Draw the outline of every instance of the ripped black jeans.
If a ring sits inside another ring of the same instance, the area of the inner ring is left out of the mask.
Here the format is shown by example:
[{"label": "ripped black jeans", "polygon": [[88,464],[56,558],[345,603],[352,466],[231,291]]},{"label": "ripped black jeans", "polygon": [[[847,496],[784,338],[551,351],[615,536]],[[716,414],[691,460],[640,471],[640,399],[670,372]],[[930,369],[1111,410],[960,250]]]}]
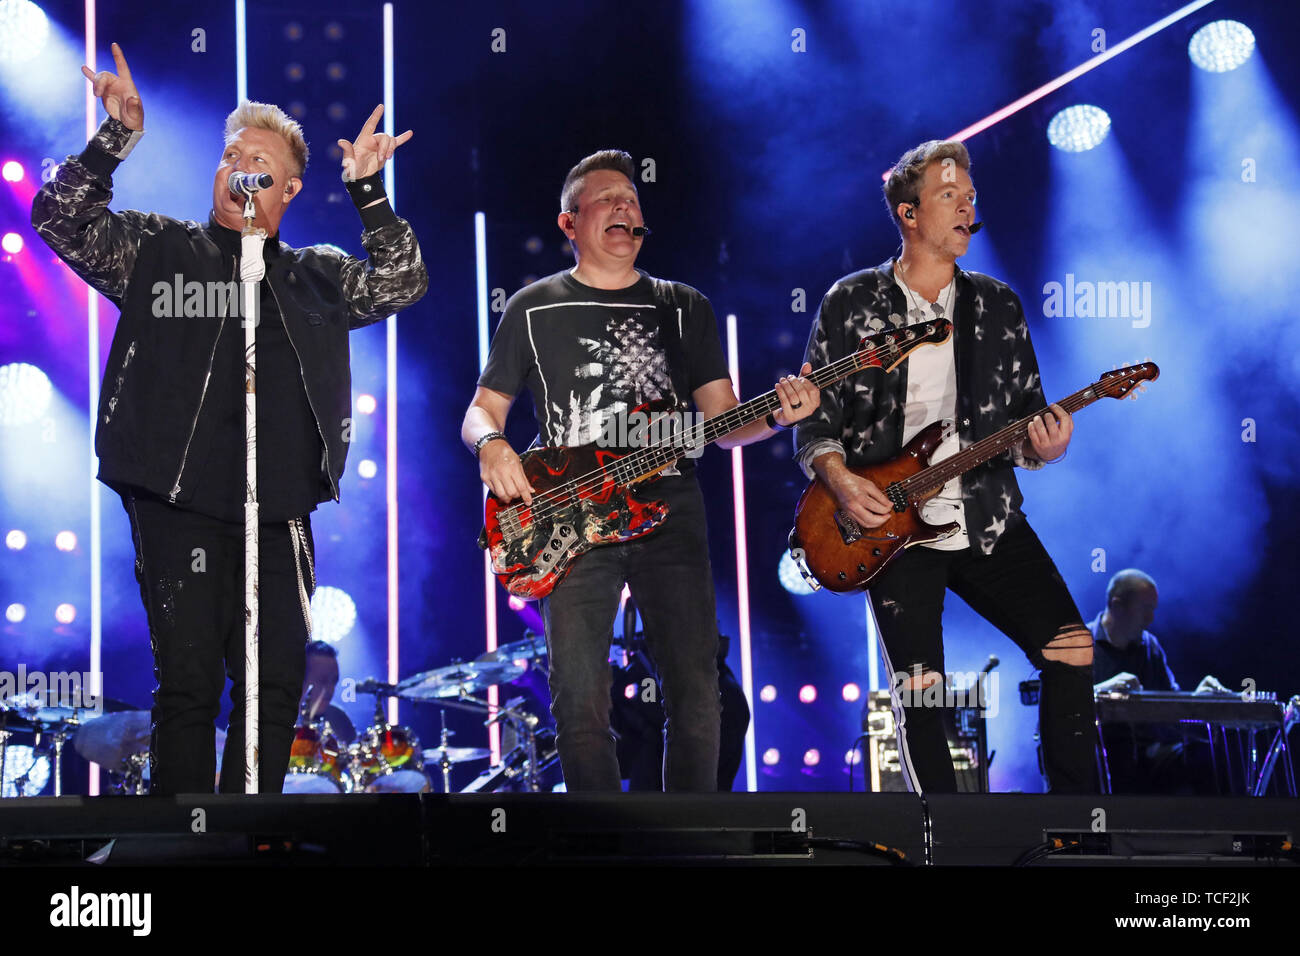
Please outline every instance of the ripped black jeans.
[{"label": "ripped black jeans", "polygon": [[[952,552],[919,546],[906,550],[868,592],[879,628],[899,735],[900,756],[918,792],[956,792],[956,780],[944,730],[943,711],[933,703],[945,699],[939,691],[905,693],[915,673],[945,673],[941,623],[945,592],[950,589],[1017,644],[1042,672],[1039,725],[1046,776],[1051,793],[1097,793],[1096,732],[1091,666],[1077,666],[1043,657],[1044,648],[1068,631],[1053,649],[1088,647],[1091,641],[1076,605],[1054,563],[1028,522],[1021,518],[1010,525],[987,556],[971,548]],[[1013,688],[1001,688],[1000,708],[1014,699]]]}]

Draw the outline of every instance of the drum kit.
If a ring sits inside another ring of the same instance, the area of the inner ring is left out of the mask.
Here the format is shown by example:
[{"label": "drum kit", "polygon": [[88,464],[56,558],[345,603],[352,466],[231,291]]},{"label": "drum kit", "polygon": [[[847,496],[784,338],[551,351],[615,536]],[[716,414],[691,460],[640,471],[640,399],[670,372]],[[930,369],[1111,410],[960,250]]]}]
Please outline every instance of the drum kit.
[{"label": "drum kit", "polygon": [[[452,733],[446,726],[447,709],[482,714],[485,727],[501,724],[508,747],[501,761],[483,772],[464,792],[486,792],[505,789],[541,790],[541,774],[558,763],[553,731],[539,727],[539,717],[522,709],[523,697],[497,705],[478,695],[521,676],[532,662],[540,663],[547,653],[543,638],[531,635],[466,663],[462,661],[414,675],[394,685],[369,679],[356,686],[359,693],[374,696],[374,719],[351,743],[344,743],[326,718],[302,716],[295,729],[283,791],[287,793],[414,793],[451,790],[451,772],[457,765],[490,758],[489,749],[449,746]],[[108,771],[111,794],[135,795],[148,793],[151,713],[100,697],[93,709],[21,695],[0,701],[0,777],[3,796],[33,796],[43,792],[52,776],[55,796],[61,795],[60,773],[63,748],[70,741],[78,754]],[[440,707],[442,722],[439,745],[425,750],[411,728],[387,722],[384,704],[390,697]],[[217,731],[217,768],[220,764],[226,733]]]}]

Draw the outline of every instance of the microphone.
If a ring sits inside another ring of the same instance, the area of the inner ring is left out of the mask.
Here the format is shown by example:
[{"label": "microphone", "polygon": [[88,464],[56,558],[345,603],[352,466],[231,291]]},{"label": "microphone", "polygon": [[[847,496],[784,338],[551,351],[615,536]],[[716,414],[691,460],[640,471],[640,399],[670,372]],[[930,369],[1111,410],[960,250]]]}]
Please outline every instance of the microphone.
[{"label": "microphone", "polygon": [[981,220],[978,222],[973,222],[969,227],[969,234],[973,236],[975,234],[981,229],[983,228],[984,224]]},{"label": "microphone", "polygon": [[260,174],[235,172],[230,175],[228,181],[228,188],[231,193],[248,197],[258,191],[270,188],[273,184],[273,177],[267,173]]},{"label": "microphone", "polygon": [[635,226],[631,228],[631,235],[634,237],[643,237],[651,234],[651,230],[645,226]]},{"label": "microphone", "polygon": [[987,674],[993,670],[1000,662],[999,658],[995,655],[991,654],[986,665],[981,673],[983,674]]}]

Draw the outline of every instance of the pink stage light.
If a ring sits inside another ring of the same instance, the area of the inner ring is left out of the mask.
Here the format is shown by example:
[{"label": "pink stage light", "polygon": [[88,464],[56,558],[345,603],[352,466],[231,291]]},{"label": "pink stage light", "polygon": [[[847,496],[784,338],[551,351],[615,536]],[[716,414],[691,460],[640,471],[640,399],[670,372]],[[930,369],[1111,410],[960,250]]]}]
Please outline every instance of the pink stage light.
[{"label": "pink stage light", "polygon": [[24,177],[24,167],[17,161],[11,160],[5,162],[0,169],[0,173],[6,181],[13,183],[21,182]]},{"label": "pink stage light", "polygon": [[21,252],[24,245],[22,237],[18,234],[13,232],[9,232],[4,235],[0,242],[0,247],[7,253],[11,255],[15,255]]},{"label": "pink stage light", "polygon": [[850,702],[855,702],[860,698],[861,694],[860,687],[855,683],[847,683],[842,690],[842,695],[844,700]]},{"label": "pink stage light", "polygon": [[811,685],[804,685],[800,690],[798,695],[800,701],[806,704],[812,704],[817,698],[817,692],[815,686]]}]

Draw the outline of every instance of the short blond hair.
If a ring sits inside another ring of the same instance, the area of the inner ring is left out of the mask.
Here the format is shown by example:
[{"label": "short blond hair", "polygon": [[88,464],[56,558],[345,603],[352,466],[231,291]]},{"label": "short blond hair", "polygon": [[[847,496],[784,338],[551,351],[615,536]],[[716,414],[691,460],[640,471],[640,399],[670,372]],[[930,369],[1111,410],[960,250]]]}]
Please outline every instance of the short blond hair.
[{"label": "short blond hair", "polygon": [[309,157],[309,150],[300,124],[276,105],[244,100],[225,120],[225,145],[229,145],[240,129],[249,128],[264,129],[278,134],[286,141],[296,167],[296,176],[301,177],[306,169]]},{"label": "short blond hair", "polygon": [[887,206],[896,226],[902,231],[902,225],[897,209],[900,204],[908,203],[915,204],[919,202],[919,190],[928,166],[935,161],[952,160],[957,166],[969,172],[971,165],[970,156],[965,146],[959,141],[932,140],[921,144],[906,152],[893,167],[883,188]]}]

